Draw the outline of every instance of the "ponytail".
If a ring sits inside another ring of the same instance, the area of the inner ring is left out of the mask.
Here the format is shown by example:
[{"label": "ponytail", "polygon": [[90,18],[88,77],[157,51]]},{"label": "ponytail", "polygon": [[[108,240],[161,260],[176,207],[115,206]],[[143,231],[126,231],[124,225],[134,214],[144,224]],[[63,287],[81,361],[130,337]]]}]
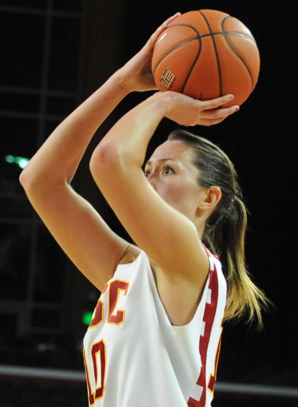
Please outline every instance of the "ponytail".
[{"label": "ponytail", "polygon": [[228,287],[225,320],[246,316],[249,323],[255,318],[262,327],[262,319],[261,310],[268,308],[269,302],[265,295],[252,281],[246,268],[245,259],[245,237],[247,225],[247,211],[242,199],[241,191],[237,181],[237,175],[233,165],[225,153],[215,145],[206,139],[196,136],[184,130],[176,130],[169,135],[168,140],[180,140],[191,146],[195,154],[194,163],[199,170],[199,184],[205,187],[218,186],[222,192],[222,197],[215,210],[207,221],[202,240],[211,251],[219,256],[222,264]]},{"label": "ponytail", "polygon": [[225,319],[228,320],[238,316],[240,318],[246,314],[249,323],[256,317],[259,325],[262,326],[262,317],[261,312],[262,308],[267,308],[268,301],[265,295],[252,281],[246,268],[245,259],[245,237],[247,225],[247,213],[245,205],[240,197],[236,196],[231,203],[227,216],[222,216],[217,223],[211,230],[209,225],[206,227],[203,239],[213,252],[218,255],[222,263],[228,287],[227,300],[225,312]]}]

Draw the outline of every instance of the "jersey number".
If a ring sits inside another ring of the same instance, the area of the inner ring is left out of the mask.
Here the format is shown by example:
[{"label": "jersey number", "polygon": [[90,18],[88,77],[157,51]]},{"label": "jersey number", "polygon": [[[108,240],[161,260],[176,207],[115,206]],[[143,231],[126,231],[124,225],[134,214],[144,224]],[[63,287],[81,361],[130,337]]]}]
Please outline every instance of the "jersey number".
[{"label": "jersey number", "polygon": [[92,391],[88,370],[85,357],[85,350],[83,350],[84,359],[86,374],[88,392],[89,398],[89,402],[90,406],[94,404],[95,401],[103,396],[104,392],[105,382],[106,360],[106,347],[105,342],[102,340],[93,344],[91,350],[92,363],[95,380],[95,383],[98,383],[98,375],[100,372],[100,384],[96,387],[95,391]]},{"label": "jersey number", "polygon": [[[95,389],[92,389],[86,360],[85,349],[83,351],[84,360],[89,398],[89,402],[90,406],[94,404],[96,400],[102,398],[104,394],[105,386],[106,364],[106,343],[102,340],[93,344],[91,350],[91,355],[92,365],[95,382]],[[129,283],[121,280],[114,280],[104,288],[103,295],[107,292],[108,298],[108,305],[107,324],[121,325],[125,320],[125,310],[118,310],[117,305],[118,307],[119,296],[121,292],[125,296],[127,295],[129,287]],[[89,328],[95,327],[103,322],[104,316],[104,303],[100,300],[99,300],[95,309],[93,317],[89,326]]]}]

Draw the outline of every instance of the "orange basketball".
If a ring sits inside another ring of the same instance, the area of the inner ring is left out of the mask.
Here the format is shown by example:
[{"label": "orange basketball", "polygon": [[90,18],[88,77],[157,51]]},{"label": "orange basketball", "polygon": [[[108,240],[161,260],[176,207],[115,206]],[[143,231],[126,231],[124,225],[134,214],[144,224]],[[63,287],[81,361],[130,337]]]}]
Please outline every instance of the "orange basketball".
[{"label": "orange basketball", "polygon": [[162,91],[170,90],[182,93],[200,100],[208,100],[231,93],[235,96],[234,100],[224,106],[229,106],[234,104],[241,105],[248,97],[254,89],[258,79],[260,64],[259,52],[255,41],[249,29],[237,19],[223,12],[212,10],[199,10],[183,14],[171,22],[158,38],[153,52],[152,63],[152,70],[156,86]]}]

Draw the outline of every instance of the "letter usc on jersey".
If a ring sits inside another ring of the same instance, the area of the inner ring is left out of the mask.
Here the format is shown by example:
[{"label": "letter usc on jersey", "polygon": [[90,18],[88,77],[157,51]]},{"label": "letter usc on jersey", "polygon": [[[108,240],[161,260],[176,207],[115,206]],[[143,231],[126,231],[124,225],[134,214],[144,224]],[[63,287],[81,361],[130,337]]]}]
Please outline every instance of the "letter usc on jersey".
[{"label": "letter usc on jersey", "polygon": [[222,328],[222,323],[226,299],[226,283],[221,270],[221,265],[217,258],[208,252],[210,263],[210,270],[202,298],[195,315],[190,323],[185,326],[172,326],[169,320],[159,297],[148,258],[143,251],[133,263],[119,265],[114,276],[105,287],[94,311],[93,317],[84,340],[84,354],[89,402],[90,406],[101,407],[210,407],[214,389]]}]

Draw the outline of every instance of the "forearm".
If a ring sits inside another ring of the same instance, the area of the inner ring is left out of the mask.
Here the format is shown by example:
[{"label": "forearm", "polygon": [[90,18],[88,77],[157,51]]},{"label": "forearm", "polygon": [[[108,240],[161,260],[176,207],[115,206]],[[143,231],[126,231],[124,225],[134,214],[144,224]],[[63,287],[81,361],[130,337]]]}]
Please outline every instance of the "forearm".
[{"label": "forearm", "polygon": [[[96,180],[105,176],[109,167],[113,168],[113,174],[117,171],[128,171],[132,166],[141,167],[143,163],[149,142],[159,123],[173,107],[175,95],[169,92],[161,93],[157,92],[129,112],[118,121],[99,144],[93,154],[91,161],[91,167],[93,175]],[[105,168],[104,175],[102,171],[102,165]]]},{"label": "forearm", "polygon": [[100,88],[93,94],[69,116],[58,126],[31,160],[21,176],[21,181],[24,186],[33,184],[41,186],[58,183],[70,182],[85,151],[89,143],[97,129],[123,98],[127,95],[128,91],[122,79],[121,73],[118,71]]},{"label": "forearm", "polygon": [[228,108],[221,108],[221,106],[232,99],[233,95],[228,95],[208,101],[204,101],[196,100],[181,94],[173,92],[157,92],[129,112],[119,120],[98,145],[92,156],[90,165],[92,174],[97,184],[104,194],[114,186],[116,188],[119,183],[127,183],[128,179],[136,175],[136,171],[140,170],[144,162],[148,144],[158,125],[165,116],[183,126],[198,125],[210,125],[219,123],[225,118],[239,109],[236,105]]}]

